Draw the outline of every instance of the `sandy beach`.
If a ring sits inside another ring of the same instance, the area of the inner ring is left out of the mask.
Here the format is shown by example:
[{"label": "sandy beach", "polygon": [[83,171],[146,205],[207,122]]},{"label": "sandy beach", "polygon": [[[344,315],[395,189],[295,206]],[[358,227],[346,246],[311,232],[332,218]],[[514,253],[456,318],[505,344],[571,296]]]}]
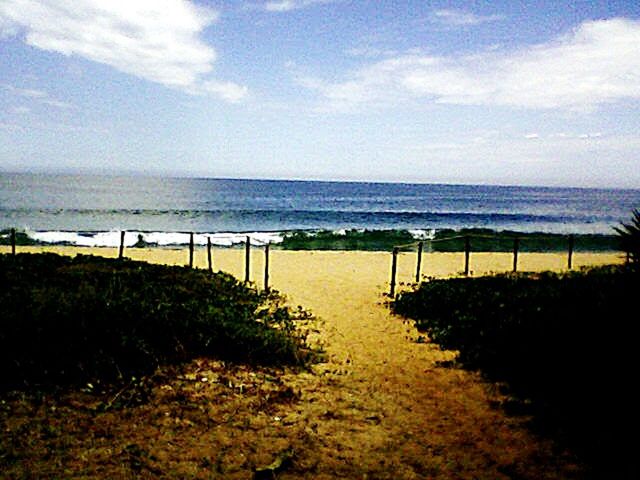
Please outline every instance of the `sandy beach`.
[{"label": "sandy beach", "polygon": [[[293,464],[281,472],[277,478],[505,478],[580,478],[580,469],[569,454],[526,430],[526,418],[506,416],[496,405],[502,398],[495,387],[484,382],[477,373],[439,366],[438,362],[454,358],[454,352],[441,351],[435,344],[419,342],[416,330],[407,322],[388,313],[383,293],[388,291],[391,254],[382,252],[300,252],[271,250],[271,284],[288,298],[293,306],[300,304],[319,318],[317,337],[325,346],[327,361],[314,366],[311,372],[286,372],[281,375],[282,387],[293,393],[293,398],[267,407],[257,399],[270,387],[263,374],[241,370],[224,374],[226,383],[245,386],[230,394],[223,382],[209,382],[198,387],[197,401],[206,406],[209,417],[230,419],[211,423],[192,419],[189,427],[167,429],[166,417],[176,413],[163,403],[161,389],[150,404],[133,409],[122,422],[108,413],[94,420],[112,435],[101,449],[90,442],[79,442],[70,448],[70,468],[82,471],[92,465],[100,464],[103,474],[120,475],[122,465],[108,458],[106,443],[113,452],[133,443],[145,446],[155,459],[146,478],[153,478],[153,468],[169,477],[209,478],[210,470],[199,464],[196,458],[214,458],[221,478],[250,478],[253,467],[269,464],[284,451],[293,451]],[[428,253],[423,257],[423,275],[440,277],[460,274],[464,267],[463,253]],[[181,265],[188,263],[188,250],[130,249],[125,252],[129,258]],[[471,257],[472,275],[511,270],[512,255],[474,253]],[[244,279],[244,251],[240,249],[214,249],[214,267]],[[566,269],[566,254],[520,254],[520,270]],[[405,289],[415,278],[415,253],[404,253],[399,256],[398,280]],[[573,267],[621,262],[622,255],[575,253]],[[88,253],[117,256],[117,249],[45,248],[19,247],[18,252],[52,251],[65,254]],[[252,278],[260,288],[263,280],[264,252],[256,247],[252,255]],[[217,362],[203,361],[192,364],[196,376],[221,376]],[[195,255],[195,266],[206,267],[206,251],[198,248]],[[73,407],[58,405],[59,414],[73,415]],[[220,398],[224,389],[227,401],[217,404],[212,398]],[[169,381],[167,389],[182,388]],[[167,415],[153,413],[167,407]]]}]

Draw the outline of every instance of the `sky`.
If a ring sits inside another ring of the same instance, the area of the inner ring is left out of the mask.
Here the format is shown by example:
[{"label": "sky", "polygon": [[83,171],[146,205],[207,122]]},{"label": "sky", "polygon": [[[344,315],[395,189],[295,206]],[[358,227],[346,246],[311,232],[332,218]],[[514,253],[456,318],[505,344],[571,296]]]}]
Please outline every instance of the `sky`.
[{"label": "sky", "polygon": [[255,0],[0,0],[0,171],[123,173],[154,175],[254,178],[640,188],[640,1],[515,1]]}]

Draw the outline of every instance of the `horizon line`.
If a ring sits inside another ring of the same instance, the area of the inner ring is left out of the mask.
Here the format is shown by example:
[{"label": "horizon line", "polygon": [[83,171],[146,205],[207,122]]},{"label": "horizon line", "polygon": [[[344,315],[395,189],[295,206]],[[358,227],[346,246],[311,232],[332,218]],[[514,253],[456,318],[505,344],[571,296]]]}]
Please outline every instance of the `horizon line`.
[{"label": "horizon line", "polygon": [[399,179],[364,179],[312,177],[308,178],[290,177],[264,177],[232,176],[174,171],[160,172],[147,172],[138,170],[87,168],[55,168],[13,169],[0,167],[0,174],[7,174],[56,176],[75,175],[113,177],[128,177],[159,178],[205,180],[238,181],[292,182],[362,184],[426,185],[443,186],[481,186],[503,188],[571,189],[606,190],[640,190],[640,186],[614,186],[610,185],[604,186],[531,183],[512,183],[502,182],[453,180],[449,181],[439,180],[416,180],[412,181]]}]

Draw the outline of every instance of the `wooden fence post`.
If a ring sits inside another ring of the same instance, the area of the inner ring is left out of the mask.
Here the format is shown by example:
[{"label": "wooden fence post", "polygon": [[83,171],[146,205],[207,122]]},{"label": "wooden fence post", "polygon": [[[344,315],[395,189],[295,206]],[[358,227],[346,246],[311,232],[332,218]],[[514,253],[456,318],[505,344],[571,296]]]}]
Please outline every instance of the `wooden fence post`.
[{"label": "wooden fence post", "polygon": [[573,235],[569,235],[568,256],[568,269],[571,270],[572,268],[572,259],[574,247],[574,237]]},{"label": "wooden fence post", "polygon": [[416,276],[416,283],[420,282],[421,267],[423,248],[423,242],[419,242],[418,245],[417,259]]},{"label": "wooden fence post", "polygon": [[264,282],[264,287],[265,291],[269,292],[269,259],[270,245],[268,242],[265,246],[265,261]]},{"label": "wooden fence post", "polygon": [[391,275],[390,292],[390,296],[393,298],[395,294],[396,279],[397,265],[397,258],[399,249],[395,246],[392,253],[392,262]]},{"label": "wooden fence post", "polygon": [[11,253],[11,254],[15,256],[16,254],[16,232],[15,228],[11,228],[10,233]]},{"label": "wooden fence post", "polygon": [[212,273],[213,268],[212,261],[212,251],[211,253],[212,246],[210,237],[207,237],[207,253],[208,269],[209,273]]},{"label": "wooden fence post", "polygon": [[190,233],[189,248],[189,268],[193,268],[194,252],[194,233],[192,232]]},{"label": "wooden fence post", "polygon": [[119,255],[118,257],[120,260],[123,259],[124,255],[124,247],[125,237],[126,231],[121,231],[120,240]]},{"label": "wooden fence post", "polygon": [[517,272],[518,254],[520,240],[516,237],[514,240],[514,247],[513,253],[514,251],[513,268],[513,273]]},{"label": "wooden fence post", "polygon": [[250,237],[248,236],[246,237],[245,256],[245,282],[249,283],[250,279],[250,248],[251,250],[250,241]]},{"label": "wooden fence post", "polygon": [[469,261],[471,245],[470,242],[470,238],[469,236],[465,236],[465,268],[464,272],[465,276],[469,276]]}]

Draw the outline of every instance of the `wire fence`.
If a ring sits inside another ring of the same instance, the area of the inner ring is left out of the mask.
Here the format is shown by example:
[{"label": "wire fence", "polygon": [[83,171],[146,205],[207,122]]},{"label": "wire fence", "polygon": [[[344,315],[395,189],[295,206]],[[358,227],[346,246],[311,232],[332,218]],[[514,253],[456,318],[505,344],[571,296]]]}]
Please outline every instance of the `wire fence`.
[{"label": "wire fence", "polygon": [[[512,235],[489,235],[488,234],[461,234],[440,238],[420,240],[393,247],[392,256],[390,285],[389,296],[394,297],[396,292],[397,278],[398,256],[401,250],[416,249],[415,283],[420,283],[425,247],[428,253],[434,251],[434,245],[459,241],[463,241],[464,267],[464,275],[468,276],[470,272],[470,259],[473,246],[478,244],[480,240],[486,242],[480,245],[480,251],[496,251],[505,252],[505,242],[510,242],[510,248],[513,256],[512,271],[517,273],[522,241],[538,246],[550,241],[550,236],[527,235],[522,238]],[[251,264],[251,239],[248,234],[242,244],[245,250],[244,261],[244,282],[250,282]],[[556,236],[553,240],[557,246],[558,237],[564,238],[567,255],[567,269],[571,270],[573,266],[573,258],[575,246],[575,238],[572,234],[564,236]],[[263,246],[264,252],[264,274],[263,285],[265,290],[269,290],[270,268],[269,263],[270,245],[267,241]],[[194,253],[195,245],[193,232],[178,232],[189,235],[187,267],[194,268]],[[124,259],[127,246],[126,235],[133,232],[121,231],[118,252],[118,259]],[[206,250],[207,262],[207,270],[213,273],[213,266],[212,243],[211,238],[207,236]],[[11,255],[16,255],[16,230],[12,228],[10,234]],[[134,249],[149,246],[141,241],[139,236],[137,244],[133,244]],[[487,241],[494,243],[493,247],[498,246],[498,250],[486,250]],[[537,248],[526,250],[530,252],[550,251],[547,249]],[[458,247],[443,251],[460,251]],[[629,251],[625,260],[629,263]]]},{"label": "wire fence", "polygon": [[[251,269],[251,238],[248,234],[245,239],[241,244],[244,245],[245,253],[245,260],[244,281],[248,283],[252,280],[250,279]],[[269,281],[269,264],[270,244],[266,243],[263,248],[265,257],[264,262],[264,277],[263,286],[266,291],[270,290]],[[194,238],[195,234],[192,232],[175,232],[189,235],[188,252],[188,262],[186,265],[190,268],[194,268],[194,259],[195,243]],[[120,231],[120,240],[118,248],[118,260],[124,260],[127,246],[126,241],[127,231]],[[213,271],[213,260],[212,249],[213,245],[210,237],[207,236],[206,252],[207,258],[207,269],[211,274]],[[12,228],[9,234],[10,237],[11,255],[16,255],[17,239],[16,229]],[[134,248],[145,247],[149,245],[142,243],[139,236],[138,243],[134,244]]]},{"label": "wire fence", "polygon": [[[431,252],[434,244],[463,240],[464,244],[464,275],[468,276],[470,272],[470,260],[473,244],[472,240],[483,240],[486,247],[487,241],[500,243],[498,250],[487,250],[504,252],[508,250],[504,249],[505,242],[511,242],[511,250],[513,257],[512,272],[517,272],[519,256],[521,251],[522,241],[535,245],[541,245],[551,240],[549,236],[527,235],[523,238],[513,235],[464,234],[432,239],[422,240],[395,246],[392,251],[391,275],[389,296],[394,297],[397,283],[397,264],[400,251],[410,248],[417,248],[417,253],[415,277],[415,282],[419,283],[421,278],[422,258],[426,245]],[[573,259],[576,242],[574,234],[564,236],[557,236],[552,240],[557,244],[558,237],[562,237],[565,241],[567,256],[567,269],[571,270],[573,266]],[[539,249],[528,249],[527,252],[535,252],[550,251],[547,249],[537,248]],[[626,262],[629,263],[629,252],[626,252]]]}]

